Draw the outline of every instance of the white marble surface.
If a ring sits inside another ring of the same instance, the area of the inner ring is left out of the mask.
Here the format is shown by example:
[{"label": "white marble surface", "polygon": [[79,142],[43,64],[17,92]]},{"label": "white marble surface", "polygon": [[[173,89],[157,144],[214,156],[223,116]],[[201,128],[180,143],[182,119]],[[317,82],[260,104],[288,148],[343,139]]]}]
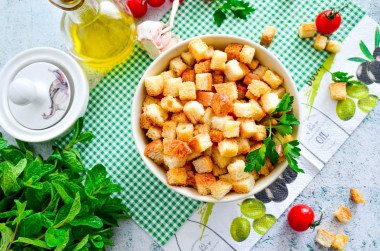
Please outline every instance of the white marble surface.
[{"label": "white marble surface", "polygon": [[[378,104],[359,127],[334,156],[321,172],[300,195],[293,204],[305,203],[316,209],[324,208],[326,216],[322,226],[334,232],[343,232],[351,238],[345,250],[380,250],[380,229],[378,225],[380,218],[380,142],[380,107]],[[39,46],[50,46],[66,51],[65,47],[60,35],[60,21],[61,11],[54,7],[46,0],[0,0],[0,68],[11,58],[16,54],[26,49]],[[323,250],[314,242],[315,232],[296,233],[289,228],[286,218],[287,211],[269,231],[270,238],[264,237],[251,249],[258,250]],[[115,230],[114,242],[116,246],[109,250],[160,250],[161,248],[157,243],[131,220],[120,221],[120,227]],[[380,23],[380,0],[362,0],[357,3],[365,8],[370,16]],[[334,210],[343,204],[349,205],[353,213],[353,219],[345,224],[339,223],[333,216]],[[349,199],[349,189],[352,185],[358,188],[363,194],[367,201],[366,205],[354,205]],[[161,9],[150,9],[147,18],[152,19],[158,19],[170,7],[169,0]],[[50,152],[50,144],[34,144],[36,151],[45,155]],[[6,134],[6,138],[13,140]]]}]

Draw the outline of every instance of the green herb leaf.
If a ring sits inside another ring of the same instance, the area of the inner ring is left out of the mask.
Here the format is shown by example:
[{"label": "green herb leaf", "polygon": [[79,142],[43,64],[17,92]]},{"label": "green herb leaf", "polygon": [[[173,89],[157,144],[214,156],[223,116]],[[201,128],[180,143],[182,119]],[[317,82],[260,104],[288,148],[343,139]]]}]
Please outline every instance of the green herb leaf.
[{"label": "green herb leaf", "polygon": [[10,162],[6,161],[0,163],[0,170],[2,170],[2,174],[0,178],[0,185],[5,195],[5,196],[9,196],[12,192],[16,192],[20,190],[21,188],[18,183],[17,180],[16,171],[15,173],[14,167]]},{"label": "green herb leaf", "polygon": [[224,13],[222,9],[219,9],[215,11],[213,15],[215,24],[219,27],[221,26],[224,21],[227,17],[225,13]]},{"label": "green herb leaf", "polygon": [[231,12],[234,18],[244,19],[245,21],[249,15],[255,11],[255,9],[250,5],[249,1],[237,0],[229,0],[227,1],[223,0],[219,1],[215,0],[217,8],[216,9],[213,15],[214,17],[214,22],[219,28],[227,17],[227,12]]},{"label": "green herb leaf", "polygon": [[2,133],[0,133],[0,150],[5,148],[7,146],[8,142],[4,139],[3,140]]},{"label": "green herb leaf", "polygon": [[95,247],[100,249],[103,248],[104,244],[102,236],[98,235],[93,235],[95,236],[91,236],[90,240],[93,244]]},{"label": "green herb leaf", "polygon": [[294,101],[294,97],[292,95],[291,97],[289,93],[286,93],[282,98],[276,108],[271,114],[272,115],[278,112],[287,112],[291,111],[293,102]]},{"label": "green herb leaf", "polygon": [[358,62],[367,62],[368,60],[357,57],[353,57],[348,59],[349,61]]},{"label": "green herb leaf", "polygon": [[380,33],[379,28],[377,25],[375,32],[375,48],[378,48],[380,45]]},{"label": "green herb leaf", "polygon": [[29,237],[33,238],[38,237],[38,235],[43,227],[42,222],[43,222],[41,213],[35,213],[25,218],[20,222],[17,233],[17,237]]},{"label": "green herb leaf", "polygon": [[67,230],[65,236],[64,240],[62,244],[56,247],[57,248],[53,250],[55,251],[63,251],[67,245],[70,239],[70,230]]},{"label": "green herb leaf", "polygon": [[86,235],[75,247],[73,250],[74,251],[78,251],[82,249],[88,242],[89,238],[89,235]]},{"label": "green herb leaf", "polygon": [[31,245],[47,249],[49,249],[49,248],[46,243],[46,242],[36,239],[32,239],[23,237],[19,237],[15,242],[19,242],[27,244],[31,244]]},{"label": "green herb leaf", "polygon": [[268,141],[266,154],[272,164],[276,164],[277,163],[279,159],[279,155],[275,149],[276,144],[272,139],[268,138],[266,139],[270,139]]},{"label": "green herb leaf", "polygon": [[296,159],[296,158],[300,157],[300,153],[301,149],[298,147],[299,143],[297,140],[294,140],[284,144],[284,156],[286,156],[289,166],[295,171],[304,173],[304,171],[298,167],[298,163]]},{"label": "green herb leaf", "polygon": [[13,230],[8,227],[7,227],[5,223],[0,223],[0,232],[1,236],[0,241],[0,250],[6,250],[10,243],[12,239],[13,235]]},{"label": "green herb leaf", "polygon": [[50,247],[54,247],[59,246],[64,244],[66,236],[66,231],[62,229],[54,229],[54,227],[50,227],[46,232],[45,237],[46,244]]},{"label": "green herb leaf", "polygon": [[22,220],[34,212],[31,210],[27,210],[25,211],[26,206],[27,202],[26,201],[22,203],[18,200],[15,200],[16,207],[17,211],[17,217],[12,221],[12,225],[15,225],[20,223],[21,221]]},{"label": "green herb leaf", "polygon": [[85,132],[81,134],[80,134],[77,139],[76,142],[78,143],[80,143],[78,142],[83,143],[91,141],[94,137],[94,134],[91,132]]},{"label": "green herb leaf", "polygon": [[57,215],[55,222],[55,227],[61,226],[67,223],[70,223],[79,213],[81,209],[80,195],[77,193],[73,202],[71,205],[66,205],[61,208]]},{"label": "green herb leaf", "polygon": [[70,224],[73,226],[90,226],[90,227],[98,229],[103,227],[103,224],[102,220],[98,217],[94,215],[87,215],[82,217],[74,219]]},{"label": "green herb leaf", "polygon": [[260,170],[263,165],[264,167],[265,162],[266,152],[266,148],[265,143],[263,146],[249,153],[246,158],[246,166],[244,171],[247,172],[251,172],[255,170],[258,171]]},{"label": "green herb leaf", "polygon": [[361,40],[359,45],[362,52],[370,61],[374,61],[374,59],[372,55],[367,47],[362,40]]},{"label": "green herb leaf", "polygon": [[71,149],[70,150],[64,151],[61,154],[63,160],[63,164],[70,169],[75,172],[80,173],[84,172],[85,170],[80,158],[79,159],[75,151],[76,150]]}]

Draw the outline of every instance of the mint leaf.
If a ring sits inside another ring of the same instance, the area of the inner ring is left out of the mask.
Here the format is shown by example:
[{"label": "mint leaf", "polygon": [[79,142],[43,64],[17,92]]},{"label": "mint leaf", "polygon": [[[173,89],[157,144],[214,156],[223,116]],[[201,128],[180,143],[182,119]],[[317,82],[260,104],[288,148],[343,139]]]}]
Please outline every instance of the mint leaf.
[{"label": "mint leaf", "polygon": [[16,218],[12,221],[12,225],[15,225],[20,223],[21,221],[22,220],[34,212],[31,210],[25,210],[27,202],[26,201],[22,203],[18,200],[13,201],[15,202],[16,206],[17,214]]},{"label": "mint leaf", "polygon": [[82,249],[88,242],[89,238],[89,235],[86,235],[75,247],[73,250],[74,251],[78,251]]},{"label": "mint leaf", "polygon": [[0,154],[4,160],[5,160],[13,164],[14,165],[16,165],[20,160],[25,158],[25,154],[16,148],[12,146],[8,146],[7,148],[2,148],[4,149],[0,150]]},{"label": "mint leaf", "polygon": [[85,170],[80,158],[79,159],[75,151],[76,150],[71,149],[70,150],[64,151],[61,154],[63,160],[63,164],[68,168],[77,173],[80,173],[85,171]]},{"label": "mint leaf", "polygon": [[0,223],[0,232],[1,236],[0,241],[0,250],[6,250],[10,243],[12,239],[13,235],[13,230],[8,227],[7,227],[5,223]]},{"label": "mint leaf", "polygon": [[18,192],[21,188],[18,183],[16,179],[17,179],[16,173],[14,171],[14,167],[10,162],[6,161],[0,163],[0,170],[2,170],[2,173],[0,179],[0,186],[4,192],[5,196],[9,196],[10,194],[14,192]]},{"label": "mint leaf", "polygon": [[67,230],[65,234],[65,237],[63,243],[55,248],[54,251],[63,251],[67,245],[70,239],[70,230]]},{"label": "mint leaf", "polygon": [[40,240],[27,238],[23,237],[19,237],[15,242],[19,242],[27,244],[29,244],[39,247],[47,249],[49,249],[49,248],[46,243],[46,242]]},{"label": "mint leaf", "polygon": [[0,133],[0,150],[5,148],[7,146],[8,142],[4,139],[3,140],[2,133]]},{"label": "mint leaf", "polygon": [[76,142],[78,143],[80,143],[78,142],[83,143],[91,141],[94,137],[94,134],[91,132],[85,132],[81,134],[80,134],[77,139]]},{"label": "mint leaf", "polygon": [[67,204],[72,204],[74,200],[73,199],[66,191],[65,189],[60,182],[61,181],[53,181],[52,184],[59,195],[64,203]]},{"label": "mint leaf", "polygon": [[91,236],[90,240],[93,244],[95,247],[100,249],[103,248],[104,244],[102,236],[98,235],[93,235],[95,236]]},{"label": "mint leaf", "polygon": [[42,229],[43,226],[42,223],[43,222],[41,213],[35,213],[25,218],[20,222],[17,233],[17,237],[30,237],[34,238],[39,236],[38,235]]},{"label": "mint leaf", "polygon": [[70,205],[72,206],[68,205],[63,206],[59,212],[58,213],[55,222],[55,226],[56,228],[72,221],[79,213],[81,209],[81,207],[80,196],[78,192],[75,197],[74,202]]},{"label": "mint leaf", "polygon": [[50,227],[46,232],[45,237],[46,244],[50,247],[54,247],[59,246],[64,244],[66,236],[66,231],[62,229],[54,229],[54,227]]},{"label": "mint leaf", "polygon": [[71,222],[69,223],[73,226],[89,226],[93,228],[99,229],[99,228],[103,227],[103,223],[101,219],[98,217],[94,215],[85,215],[85,216],[77,218],[76,218]]}]

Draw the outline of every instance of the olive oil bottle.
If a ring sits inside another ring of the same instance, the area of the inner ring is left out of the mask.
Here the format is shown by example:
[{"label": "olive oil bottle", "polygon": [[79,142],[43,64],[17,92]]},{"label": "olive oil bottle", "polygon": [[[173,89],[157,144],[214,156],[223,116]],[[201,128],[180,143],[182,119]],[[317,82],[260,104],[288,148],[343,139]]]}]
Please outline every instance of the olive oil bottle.
[{"label": "olive oil bottle", "polygon": [[119,0],[50,0],[51,3],[65,11],[62,17],[61,26],[61,30],[64,36],[67,47],[73,56],[91,67],[97,68],[103,70],[109,70],[115,65],[125,60],[131,53],[134,47],[136,36],[136,26],[132,15],[128,7]]}]

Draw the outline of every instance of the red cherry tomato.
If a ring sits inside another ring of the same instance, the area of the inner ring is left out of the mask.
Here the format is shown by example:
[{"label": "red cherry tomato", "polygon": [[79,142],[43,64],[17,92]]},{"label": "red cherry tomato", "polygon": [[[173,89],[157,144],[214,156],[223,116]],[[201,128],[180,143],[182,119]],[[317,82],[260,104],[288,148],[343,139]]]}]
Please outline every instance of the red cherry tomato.
[{"label": "red cherry tomato", "polygon": [[148,5],[152,6],[153,7],[159,7],[165,3],[165,0],[147,0]]},{"label": "red cherry tomato", "polygon": [[[184,2],[184,0],[179,0],[180,3]],[[172,2],[175,0],[170,0]]]},{"label": "red cherry tomato", "polygon": [[314,212],[309,206],[302,204],[298,204],[291,209],[288,214],[288,222],[291,228],[296,231],[301,232],[306,230],[309,228],[313,228],[316,226],[320,224],[322,218],[322,214],[320,220],[316,222],[314,222]]},{"label": "red cherry tomato", "polygon": [[127,5],[131,11],[134,17],[136,18],[140,18],[144,16],[146,14],[147,10],[147,2],[143,3],[143,0],[127,0]]},{"label": "red cherry tomato", "polygon": [[342,19],[341,18],[340,14],[336,12],[333,10],[325,10],[318,15],[316,19],[316,26],[318,31],[323,34],[328,35],[334,32],[340,27]]}]

